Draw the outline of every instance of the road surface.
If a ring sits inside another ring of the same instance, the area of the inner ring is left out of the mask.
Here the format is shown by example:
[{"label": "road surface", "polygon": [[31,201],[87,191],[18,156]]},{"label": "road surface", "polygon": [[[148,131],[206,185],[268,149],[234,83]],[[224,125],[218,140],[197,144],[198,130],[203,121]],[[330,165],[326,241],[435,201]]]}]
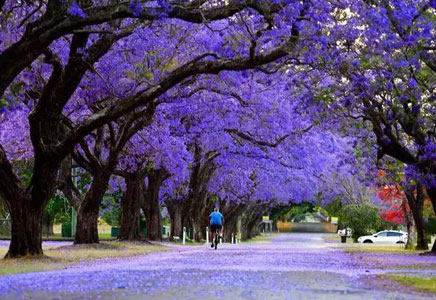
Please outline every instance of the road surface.
[{"label": "road surface", "polygon": [[[63,270],[45,272],[0,276],[0,299],[251,299],[325,299],[329,300],[338,299],[436,299],[431,296],[404,289],[396,290],[395,286],[377,281],[377,275],[389,272],[424,272],[420,270],[400,270],[391,266],[398,262],[398,256],[393,258],[386,257],[387,265],[379,265],[380,257],[368,254],[368,259],[363,259],[361,254],[350,254],[342,251],[339,244],[325,242],[323,234],[294,233],[278,235],[264,242],[233,245],[220,245],[217,251],[205,246],[177,246],[171,251],[155,253],[140,257],[112,259],[85,263]],[[436,272],[435,268],[425,272]]]}]

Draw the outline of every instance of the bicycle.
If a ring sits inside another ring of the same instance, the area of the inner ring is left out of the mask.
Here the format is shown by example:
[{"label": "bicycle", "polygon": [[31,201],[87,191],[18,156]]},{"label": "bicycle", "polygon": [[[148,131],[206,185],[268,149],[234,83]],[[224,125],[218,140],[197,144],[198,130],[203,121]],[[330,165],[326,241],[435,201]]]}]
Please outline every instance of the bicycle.
[{"label": "bicycle", "polygon": [[215,250],[217,250],[217,246],[219,242],[220,238],[221,239],[223,238],[219,236],[219,229],[217,229],[219,228],[215,229],[214,240],[214,246]]}]

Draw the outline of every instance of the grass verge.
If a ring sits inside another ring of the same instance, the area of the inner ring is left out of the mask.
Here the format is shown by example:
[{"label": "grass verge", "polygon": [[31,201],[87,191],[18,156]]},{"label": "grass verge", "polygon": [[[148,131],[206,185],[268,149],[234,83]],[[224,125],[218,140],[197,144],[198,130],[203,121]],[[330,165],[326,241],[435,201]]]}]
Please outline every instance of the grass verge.
[{"label": "grass verge", "polygon": [[387,278],[393,281],[412,287],[417,290],[420,291],[436,293],[436,277],[434,276],[427,277],[407,276],[392,275],[388,275]]},{"label": "grass verge", "polygon": [[405,269],[410,270],[408,269],[419,270],[423,270],[432,269],[430,270],[436,269],[436,264],[430,264],[432,265],[424,264],[417,264],[415,265],[404,265],[386,266],[382,266],[381,269]]},{"label": "grass verge", "polygon": [[[74,237],[63,237],[61,234],[57,233],[55,234],[47,236],[45,234],[42,238],[43,241],[73,241],[74,239]],[[111,236],[110,232],[105,234],[99,234],[99,240],[102,241],[109,241],[116,240],[116,238]],[[0,236],[0,240],[10,240],[11,237],[9,236]]]},{"label": "grass verge", "polygon": [[[27,258],[0,260],[0,275],[21,273],[54,270],[67,268],[77,263],[95,260],[105,258],[127,257],[143,255],[154,252],[169,250],[170,248],[162,246],[146,244],[138,242],[120,242],[103,242],[99,244],[63,246],[44,250],[45,256],[40,258]],[[7,250],[0,250],[0,256],[4,256]]]},{"label": "grass verge", "polygon": [[[323,238],[325,242],[332,243],[341,243],[341,237],[339,235],[335,234],[326,234]],[[346,243],[353,243],[353,239],[347,236]]]},{"label": "grass verge", "polygon": [[270,239],[274,238],[280,235],[276,233],[271,233],[273,234],[263,234],[241,242],[246,243],[270,243]]},{"label": "grass verge", "polygon": [[204,242],[200,242],[190,241],[186,240],[185,243],[185,245],[181,242],[170,242],[181,246],[194,246],[203,245],[204,245]]},{"label": "grass verge", "polygon": [[357,245],[350,246],[346,246],[342,249],[347,252],[353,253],[360,252],[387,253],[391,253],[412,254],[419,254],[424,252],[426,251],[418,250],[412,250],[406,249],[402,247],[399,245],[385,245],[359,244],[355,244]]},{"label": "grass verge", "polygon": [[[62,236],[60,233],[55,233],[55,234],[47,236],[43,236],[43,239],[53,240],[57,240],[68,239],[74,240],[74,237],[67,238]],[[113,237],[112,237],[110,233],[99,233],[99,239],[106,239],[108,240],[113,239],[117,239]]]}]

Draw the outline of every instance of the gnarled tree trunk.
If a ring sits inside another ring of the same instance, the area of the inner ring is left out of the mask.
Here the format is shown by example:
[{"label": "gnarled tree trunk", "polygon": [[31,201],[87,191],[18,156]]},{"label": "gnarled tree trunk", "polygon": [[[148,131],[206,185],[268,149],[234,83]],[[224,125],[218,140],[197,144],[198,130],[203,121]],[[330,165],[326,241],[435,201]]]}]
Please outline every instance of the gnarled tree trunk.
[{"label": "gnarled tree trunk", "polygon": [[52,194],[55,186],[56,168],[57,159],[53,158],[50,162],[45,162],[35,159],[35,163],[34,174],[32,178],[30,193],[19,191],[16,192],[13,198],[5,197],[4,198],[11,216],[11,242],[5,258],[16,258],[26,256],[39,256],[43,254],[42,245],[42,226],[44,209]]},{"label": "gnarled tree trunk", "polygon": [[42,222],[44,209],[54,190],[56,173],[60,163],[56,156],[49,157],[41,151],[36,151],[35,156],[34,173],[29,188],[25,190],[19,186],[19,180],[14,173],[12,167],[7,159],[4,149],[0,146],[0,195],[5,202],[11,217],[11,242],[5,258],[16,258],[26,256],[39,256],[43,254],[42,245]]},{"label": "gnarled tree trunk", "polygon": [[5,258],[15,258],[27,256],[39,256],[43,255],[42,244],[42,228],[43,206],[37,207],[30,207],[29,203],[23,199],[20,200],[16,199],[14,205],[10,210],[11,216],[11,242]]}]

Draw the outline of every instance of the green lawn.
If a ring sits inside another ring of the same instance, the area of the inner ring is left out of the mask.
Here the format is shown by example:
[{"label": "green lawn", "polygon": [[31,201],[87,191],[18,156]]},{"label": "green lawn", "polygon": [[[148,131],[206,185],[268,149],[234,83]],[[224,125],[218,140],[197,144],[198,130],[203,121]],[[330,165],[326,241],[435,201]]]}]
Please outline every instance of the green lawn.
[{"label": "green lawn", "polygon": [[[103,242],[99,244],[63,246],[44,250],[45,256],[40,258],[28,258],[0,260],[0,275],[9,274],[40,271],[60,269],[66,268],[76,263],[104,258],[110,258],[136,256],[143,255],[153,252],[170,250],[170,248],[162,246],[152,245],[139,242]],[[2,257],[6,254],[6,250],[0,250],[0,256]]]},{"label": "green lawn", "polygon": [[410,286],[420,291],[424,291],[429,292],[436,293],[436,277],[432,276],[428,277],[404,276],[392,275],[387,276],[389,279],[397,282],[403,284]]}]

